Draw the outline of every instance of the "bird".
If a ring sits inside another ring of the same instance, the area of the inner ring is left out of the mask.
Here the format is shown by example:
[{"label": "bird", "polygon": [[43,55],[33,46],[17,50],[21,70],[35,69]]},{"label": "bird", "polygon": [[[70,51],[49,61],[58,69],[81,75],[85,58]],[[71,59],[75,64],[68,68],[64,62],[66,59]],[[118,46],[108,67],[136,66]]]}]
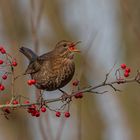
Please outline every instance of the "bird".
[{"label": "bird", "polygon": [[43,90],[49,91],[53,91],[59,89],[59,90],[70,82],[73,77],[75,72],[75,68],[74,57],[75,53],[81,52],[76,48],[76,45],[80,43],[82,41],[75,42],[64,40],[62,40],[57,43],[52,51],[45,53],[39,56],[34,52],[30,49],[26,47],[22,47],[18,50],[27,57],[29,61],[29,64],[24,74],[24,75],[29,74],[32,76],[30,77],[36,81],[35,85],[36,87],[37,88]]}]

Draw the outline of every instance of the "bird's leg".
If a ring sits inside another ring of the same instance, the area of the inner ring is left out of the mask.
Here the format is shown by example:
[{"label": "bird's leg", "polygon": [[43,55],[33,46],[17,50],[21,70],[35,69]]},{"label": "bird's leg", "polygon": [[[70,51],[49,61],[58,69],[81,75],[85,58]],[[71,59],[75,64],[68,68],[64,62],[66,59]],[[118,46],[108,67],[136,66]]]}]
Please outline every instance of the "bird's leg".
[{"label": "bird's leg", "polygon": [[63,95],[68,95],[66,92],[61,89],[57,89],[63,93]]},{"label": "bird's leg", "polygon": [[42,94],[43,96],[42,91],[43,90],[39,90],[39,95],[37,99],[37,103],[38,102],[40,101],[41,103],[43,99]]},{"label": "bird's leg", "polygon": [[61,89],[57,89],[63,93],[62,98],[63,101],[67,101],[65,100],[70,99],[71,101],[71,96]]}]

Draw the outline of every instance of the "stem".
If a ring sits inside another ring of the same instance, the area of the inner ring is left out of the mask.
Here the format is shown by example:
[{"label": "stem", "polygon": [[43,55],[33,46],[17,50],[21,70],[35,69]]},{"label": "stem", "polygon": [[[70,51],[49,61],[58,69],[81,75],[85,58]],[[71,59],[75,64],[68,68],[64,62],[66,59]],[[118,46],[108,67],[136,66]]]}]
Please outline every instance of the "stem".
[{"label": "stem", "polygon": [[15,96],[14,93],[14,86],[15,78],[14,73],[14,69],[11,65],[11,73],[12,71],[11,78],[11,97],[12,95],[10,103],[11,105],[13,101]]}]

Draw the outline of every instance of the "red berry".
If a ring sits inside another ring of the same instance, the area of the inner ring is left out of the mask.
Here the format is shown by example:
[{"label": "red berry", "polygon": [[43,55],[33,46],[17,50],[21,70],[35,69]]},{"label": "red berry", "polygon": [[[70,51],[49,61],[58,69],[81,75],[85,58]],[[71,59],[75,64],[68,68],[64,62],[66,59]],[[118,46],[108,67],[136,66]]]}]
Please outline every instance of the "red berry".
[{"label": "red berry", "polygon": [[36,105],[30,105],[32,106],[28,107],[28,111],[29,113],[33,113],[32,116],[33,116],[34,113],[34,115],[35,117],[36,109]]},{"label": "red berry", "polygon": [[3,60],[0,60],[0,64],[3,64]]},{"label": "red berry", "polygon": [[27,81],[28,85],[32,85],[32,81],[30,80]]},{"label": "red berry", "polygon": [[36,83],[36,80],[32,79],[31,78],[31,83],[34,84]]},{"label": "red berry", "polygon": [[79,82],[80,81],[76,80],[75,81],[74,80],[72,84],[74,85],[72,86],[78,86]]},{"label": "red berry", "polygon": [[35,116],[38,117],[40,116],[40,112],[38,111],[36,111]]},{"label": "red berry", "polygon": [[36,80],[32,79],[31,79],[27,81],[28,85],[31,85],[36,83]]},{"label": "red berry", "polygon": [[61,112],[56,112],[56,116],[59,117],[61,116]]},{"label": "red berry", "polygon": [[36,112],[38,111],[35,110],[31,110],[31,114],[32,116],[36,116]]},{"label": "red berry", "polygon": [[1,77],[5,80],[7,79],[7,75],[5,74]]},{"label": "red berry", "polygon": [[69,112],[65,112],[65,116],[66,118],[70,117],[70,113]]},{"label": "red berry", "polygon": [[42,112],[46,112],[46,107],[42,107],[41,110]]},{"label": "red berry", "polygon": [[130,73],[131,69],[130,68],[126,68],[125,71],[125,72]]},{"label": "red berry", "polygon": [[9,108],[5,108],[2,110],[9,114],[10,113],[10,109]]},{"label": "red berry", "polygon": [[12,67],[13,65],[14,67],[17,66],[17,62],[15,61],[13,61],[12,63]]},{"label": "red berry", "polygon": [[34,103],[32,106],[31,104],[31,109],[36,109],[36,105]]},{"label": "red berry", "polygon": [[126,68],[126,64],[121,64],[121,68],[124,69]]},{"label": "red berry", "polygon": [[83,93],[80,92],[78,93],[73,97],[78,98],[82,98],[83,97]]},{"label": "red berry", "polygon": [[75,94],[74,96],[76,99],[79,98],[79,93]]},{"label": "red berry", "polygon": [[83,93],[79,93],[79,98],[83,98]]},{"label": "red berry", "polygon": [[23,104],[29,104],[31,102],[27,100],[23,102],[25,103]]},{"label": "red berry", "polygon": [[125,72],[124,75],[125,77],[129,77],[129,73],[127,72]]},{"label": "red berry", "polygon": [[0,85],[0,89],[2,92],[5,88],[3,85]]},{"label": "red berry", "polygon": [[27,112],[28,110],[28,113],[32,113],[32,109],[28,108]]},{"label": "red berry", "polygon": [[3,55],[4,54],[6,53],[6,50],[3,48],[1,48],[0,51]]},{"label": "red berry", "polygon": [[16,100],[14,100],[13,103],[14,105],[20,103]]}]

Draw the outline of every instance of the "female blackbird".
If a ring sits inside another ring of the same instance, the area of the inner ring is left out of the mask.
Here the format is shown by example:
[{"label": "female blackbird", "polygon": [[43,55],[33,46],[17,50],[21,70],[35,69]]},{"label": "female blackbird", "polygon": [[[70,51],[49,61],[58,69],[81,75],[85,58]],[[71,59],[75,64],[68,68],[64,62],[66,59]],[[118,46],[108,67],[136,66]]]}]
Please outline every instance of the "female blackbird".
[{"label": "female blackbird", "polygon": [[21,52],[28,58],[30,63],[29,64],[27,69],[25,72],[25,74],[30,74],[32,78],[36,80],[36,82],[35,86],[39,89],[48,90],[46,91],[51,91],[59,89],[65,86],[72,78],[74,74],[75,70],[75,64],[73,60],[74,52],[80,52],[75,47],[79,42],[74,43],[69,41],[61,40],[63,41],[58,42],[53,50],[40,56],[39,56],[36,54],[31,50],[29,48],[23,47],[20,48],[20,52]]}]

